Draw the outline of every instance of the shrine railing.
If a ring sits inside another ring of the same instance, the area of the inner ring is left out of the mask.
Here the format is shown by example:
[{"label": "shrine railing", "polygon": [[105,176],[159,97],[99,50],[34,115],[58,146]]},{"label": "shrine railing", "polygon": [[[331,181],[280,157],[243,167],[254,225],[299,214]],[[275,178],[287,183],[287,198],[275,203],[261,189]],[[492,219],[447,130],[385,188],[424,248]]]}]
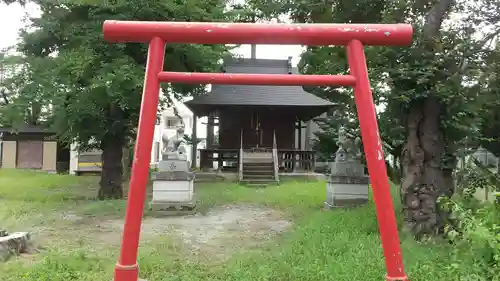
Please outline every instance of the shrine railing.
[{"label": "shrine railing", "polygon": [[[236,172],[240,173],[242,160],[240,154],[242,156],[241,149],[224,149],[215,148],[211,149],[200,149],[200,169],[203,171],[211,171],[215,169],[228,172]],[[315,155],[315,151],[310,151],[287,149],[276,149],[276,156],[273,154],[273,162],[278,163],[275,167],[277,171],[286,173],[299,172],[314,172],[316,166]]]},{"label": "shrine railing", "polygon": [[293,172],[315,172],[315,151],[294,150],[290,150],[278,149],[278,158],[279,168],[280,172],[292,173]]},{"label": "shrine railing", "polygon": [[211,149],[200,149],[200,169],[203,171],[212,171],[215,167],[216,163],[217,170],[224,171],[231,171],[235,172],[239,170],[240,156],[240,149],[222,149],[215,148]]}]

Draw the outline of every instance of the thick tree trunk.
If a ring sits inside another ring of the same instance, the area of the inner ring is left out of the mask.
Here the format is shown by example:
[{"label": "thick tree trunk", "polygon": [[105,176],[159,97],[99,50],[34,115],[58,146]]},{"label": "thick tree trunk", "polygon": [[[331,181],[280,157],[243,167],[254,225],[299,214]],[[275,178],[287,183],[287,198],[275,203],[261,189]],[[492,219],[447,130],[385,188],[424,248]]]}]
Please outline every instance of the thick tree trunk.
[{"label": "thick tree trunk", "polygon": [[[451,168],[444,168],[443,161],[447,155],[446,146],[441,125],[441,106],[439,100],[431,93],[426,99],[415,101],[411,106],[406,121],[407,141],[402,151],[400,160],[403,166],[403,178],[401,184],[401,195],[405,229],[420,237],[425,234],[434,234],[442,231],[447,215],[440,210],[437,202],[439,197],[443,195],[453,195],[454,187]],[[418,48],[422,49],[432,60],[440,34],[440,29],[447,14],[450,10],[455,0],[439,0],[432,7],[426,16]]]},{"label": "thick tree trunk", "polygon": [[105,136],[101,144],[103,165],[102,168],[100,184],[100,189],[98,195],[99,200],[114,199],[123,199],[122,178],[123,169],[122,162],[124,139],[117,136]]},{"label": "thick tree trunk", "polygon": [[451,171],[443,168],[442,160],[446,154],[446,148],[440,123],[440,115],[441,107],[437,99],[430,97],[412,106],[407,121],[407,142],[402,152],[403,174],[403,180],[401,184],[401,191],[405,229],[410,230],[418,237],[425,234],[434,234],[441,231],[447,215],[441,212],[437,203],[439,197],[444,195],[449,196],[453,194],[454,184]]}]

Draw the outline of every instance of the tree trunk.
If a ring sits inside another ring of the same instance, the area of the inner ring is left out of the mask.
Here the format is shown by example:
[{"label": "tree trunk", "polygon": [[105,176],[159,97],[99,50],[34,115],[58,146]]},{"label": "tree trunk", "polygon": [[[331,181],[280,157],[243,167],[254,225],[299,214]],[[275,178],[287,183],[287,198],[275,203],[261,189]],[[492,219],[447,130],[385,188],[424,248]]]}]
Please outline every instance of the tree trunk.
[{"label": "tree trunk", "polygon": [[122,149],[122,159],[123,175],[123,179],[126,181],[128,181],[131,175],[131,168],[130,164],[131,160],[130,153],[130,149],[129,145],[125,145]]},{"label": "tree trunk", "polygon": [[[400,193],[403,207],[404,229],[409,230],[418,238],[426,234],[434,234],[441,232],[448,214],[441,212],[437,202],[439,197],[443,195],[452,195],[454,190],[453,185],[452,170],[443,168],[443,159],[448,155],[441,125],[441,105],[435,95],[431,94],[423,100],[415,100],[411,106],[406,121],[407,141],[402,151],[400,160],[403,166],[403,176]],[[432,7],[426,16],[418,48],[422,49],[431,60],[438,45],[442,23],[453,4],[455,0],[439,0]]]},{"label": "tree trunk", "polygon": [[419,237],[425,234],[435,234],[441,231],[446,217],[440,210],[437,203],[439,197],[443,195],[449,196],[453,194],[454,184],[451,171],[443,168],[442,160],[446,154],[446,148],[440,123],[440,116],[441,106],[436,98],[429,97],[422,101],[414,104],[411,109],[406,123],[407,129],[407,143],[403,149],[401,159],[403,163],[403,180],[401,184],[401,191],[405,228]]},{"label": "tree trunk", "polygon": [[102,168],[100,184],[100,189],[98,195],[99,200],[114,199],[123,199],[122,178],[123,169],[122,162],[123,146],[124,142],[123,137],[107,135],[103,139],[101,143],[103,167]]}]

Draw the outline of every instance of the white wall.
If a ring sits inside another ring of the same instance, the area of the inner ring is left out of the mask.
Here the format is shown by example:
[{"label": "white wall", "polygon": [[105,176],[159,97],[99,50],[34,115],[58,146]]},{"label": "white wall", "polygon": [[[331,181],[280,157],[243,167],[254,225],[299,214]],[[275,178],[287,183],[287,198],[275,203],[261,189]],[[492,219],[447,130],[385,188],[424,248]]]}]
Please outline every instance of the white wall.
[{"label": "white wall", "polygon": [[[154,165],[158,163],[161,159],[161,152],[163,148],[162,136],[165,132],[168,137],[176,136],[176,128],[168,128],[166,122],[169,117],[174,118],[178,118],[174,113],[173,107],[168,107],[161,113],[160,124],[155,126],[155,131],[151,154],[151,164]],[[193,114],[183,103],[175,99],[171,96],[174,105],[177,109],[179,116],[183,119],[185,134],[191,137],[193,133]],[[208,122],[206,117],[197,119],[197,138],[206,138],[206,126],[204,123]],[[187,160],[191,160],[191,145],[186,145]],[[204,143],[198,144],[198,149],[204,148]],[[155,152],[155,147],[159,146],[159,153]],[[197,153],[197,157],[198,161],[197,165],[199,165],[199,153]]]},{"label": "white wall", "polygon": [[78,153],[76,149],[76,145],[75,144],[71,144],[70,149],[70,163],[69,172],[71,175],[75,175],[78,167]]}]

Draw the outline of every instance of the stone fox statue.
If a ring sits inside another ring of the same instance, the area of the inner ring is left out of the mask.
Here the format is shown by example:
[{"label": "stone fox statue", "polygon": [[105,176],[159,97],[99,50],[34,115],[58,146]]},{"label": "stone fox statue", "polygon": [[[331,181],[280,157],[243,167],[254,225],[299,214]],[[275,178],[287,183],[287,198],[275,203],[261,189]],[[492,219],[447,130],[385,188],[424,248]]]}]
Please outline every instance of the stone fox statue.
[{"label": "stone fox statue", "polygon": [[184,130],[183,126],[179,126],[177,129],[176,135],[172,137],[168,138],[168,137],[165,133],[162,137],[163,142],[164,146],[164,149],[162,153],[165,159],[166,158],[183,158],[184,155],[185,157],[185,148],[183,144]]},{"label": "stone fox statue", "polygon": [[346,154],[346,160],[359,160],[361,157],[361,152],[360,148],[362,143],[361,138],[357,137],[356,137],[354,141],[348,138],[346,129],[343,126],[339,128],[337,144],[339,148],[344,150]]}]

